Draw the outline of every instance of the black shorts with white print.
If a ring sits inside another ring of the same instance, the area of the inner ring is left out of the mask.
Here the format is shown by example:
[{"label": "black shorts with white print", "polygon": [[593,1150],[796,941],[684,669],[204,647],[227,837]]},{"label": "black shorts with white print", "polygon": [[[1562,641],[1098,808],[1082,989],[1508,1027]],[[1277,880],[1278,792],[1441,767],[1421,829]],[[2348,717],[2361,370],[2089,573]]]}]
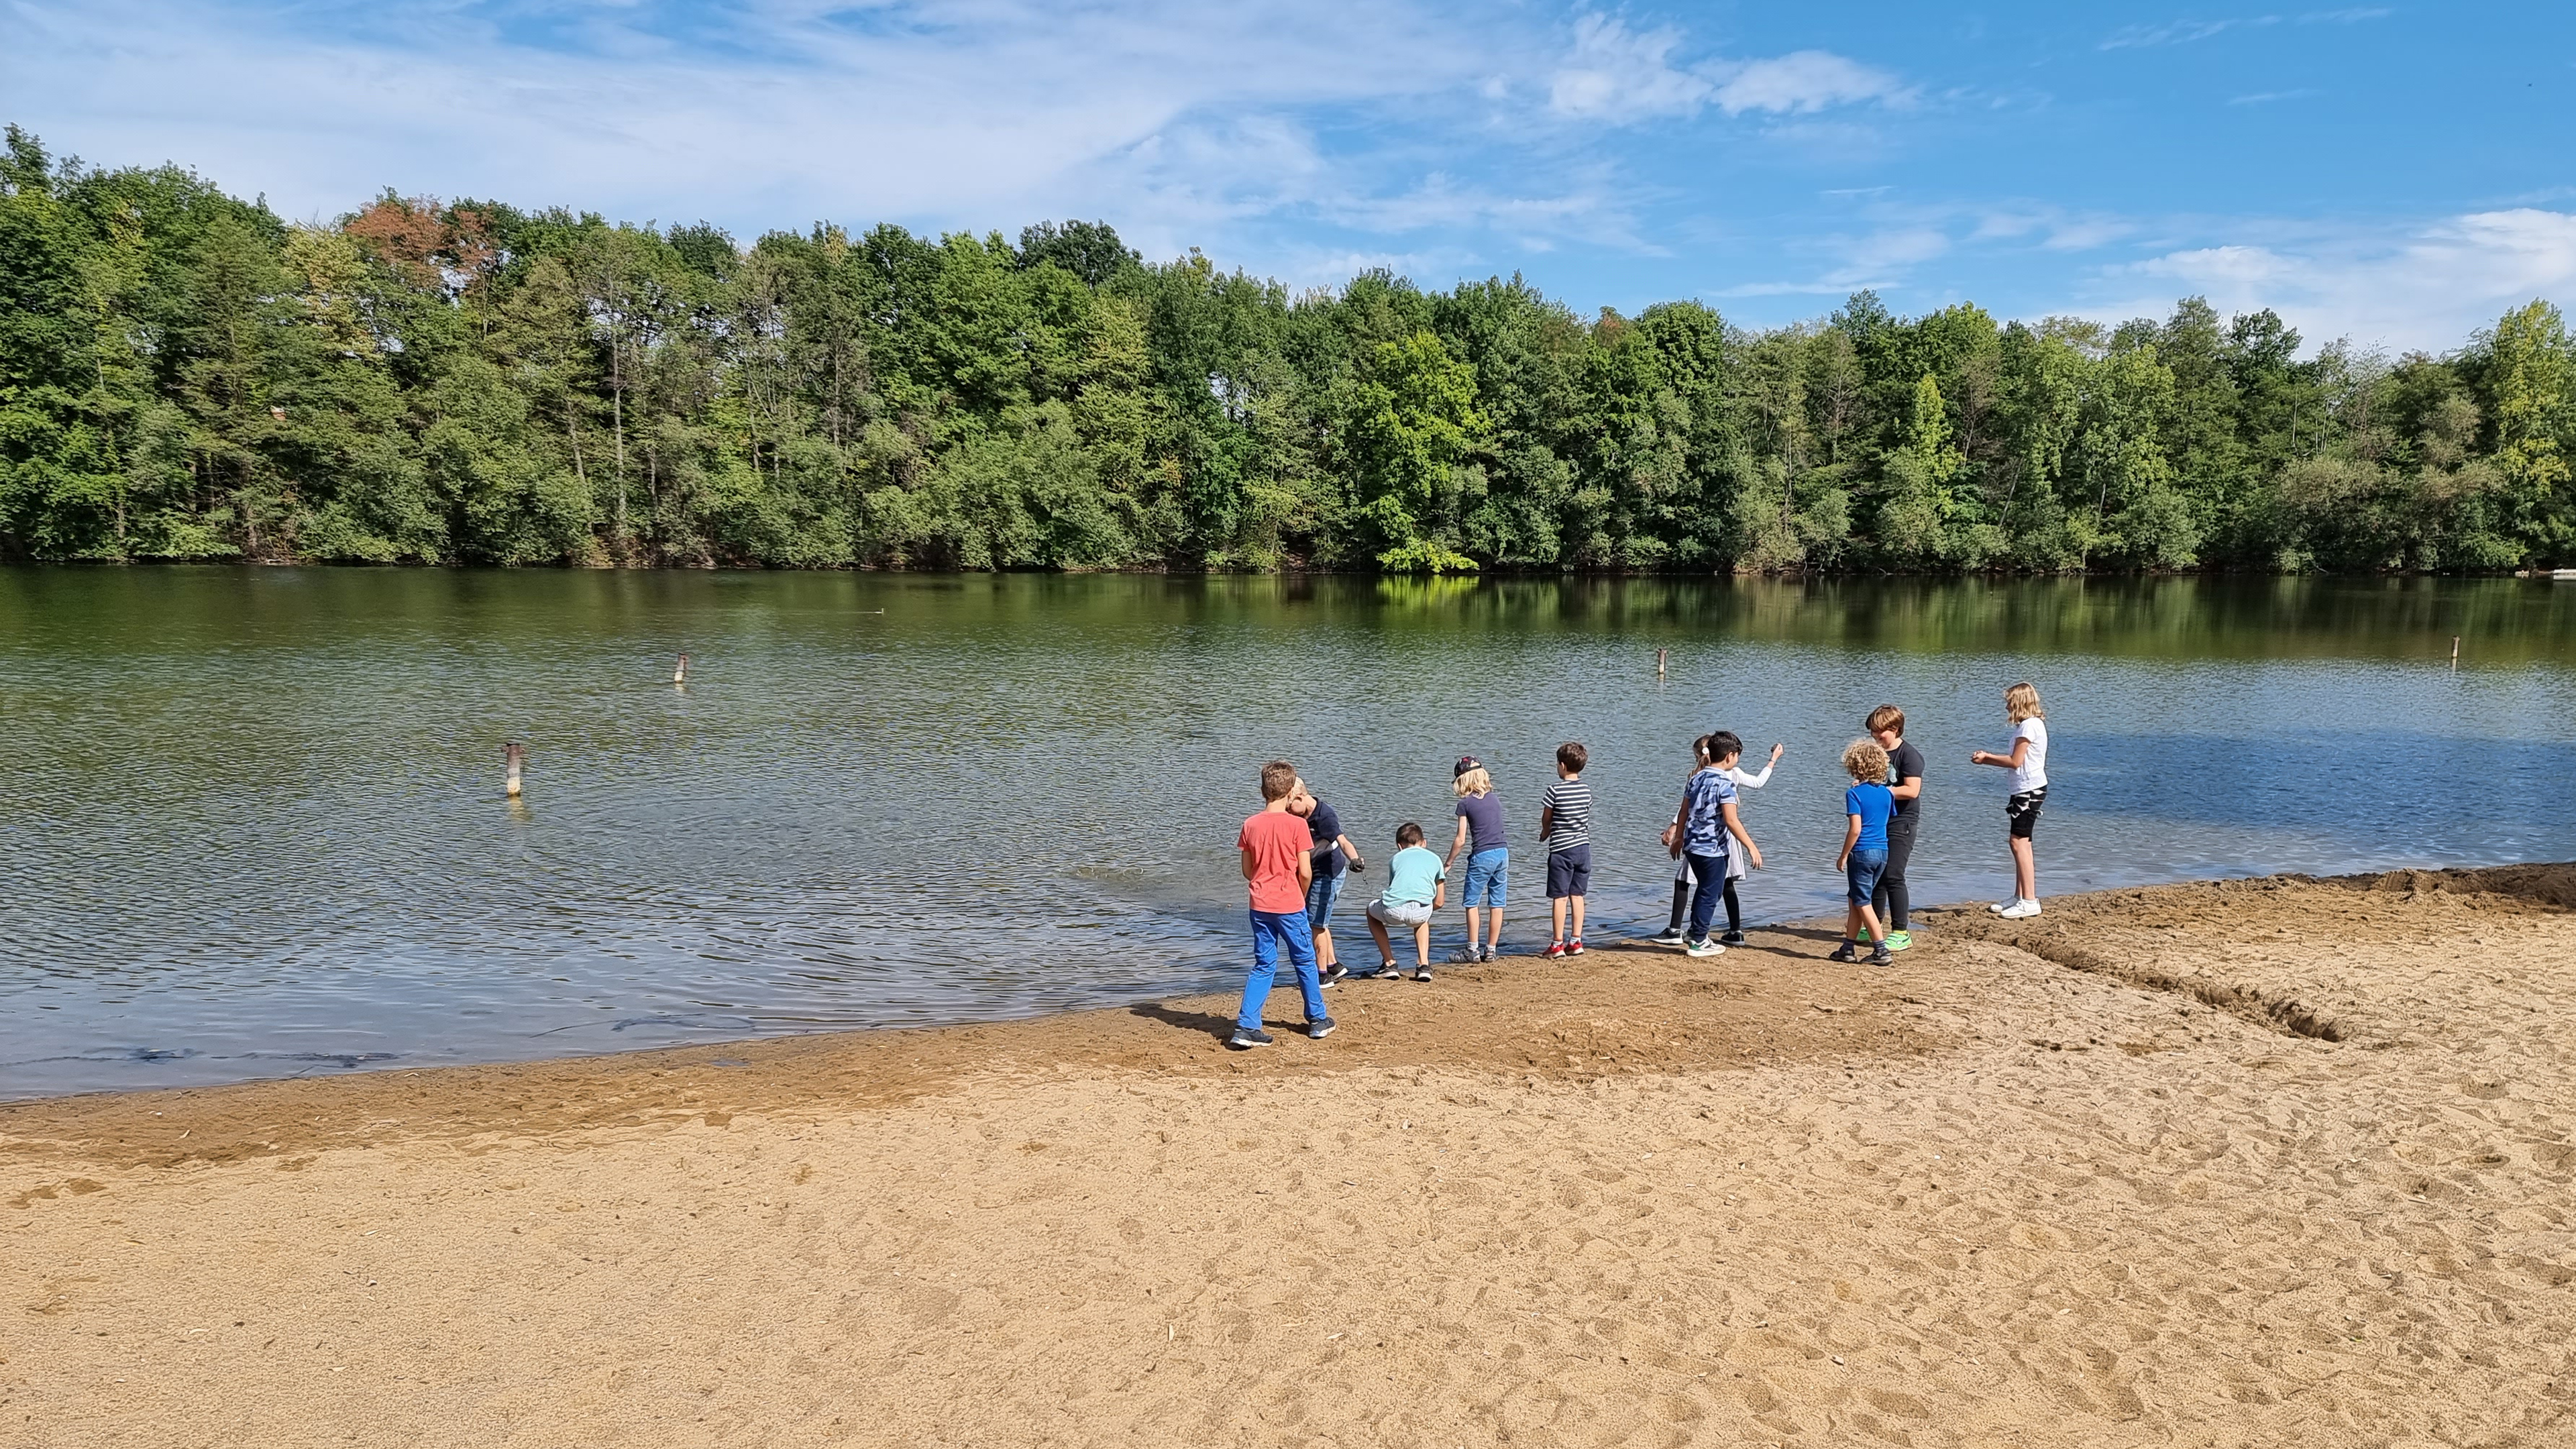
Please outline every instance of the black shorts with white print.
[{"label": "black shorts with white print", "polygon": [[2011,838],[2031,839],[2049,787],[2044,785],[2036,789],[2011,795],[2007,803]]}]

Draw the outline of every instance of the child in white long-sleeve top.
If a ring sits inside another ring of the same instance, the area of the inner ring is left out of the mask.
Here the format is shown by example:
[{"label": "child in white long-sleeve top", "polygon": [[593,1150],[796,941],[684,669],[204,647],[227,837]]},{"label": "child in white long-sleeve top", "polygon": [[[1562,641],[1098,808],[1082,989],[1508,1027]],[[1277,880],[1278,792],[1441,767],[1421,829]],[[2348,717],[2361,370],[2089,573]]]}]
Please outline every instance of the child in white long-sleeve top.
[{"label": "child in white long-sleeve top", "polygon": [[[1668,832],[1668,849],[1677,862],[1670,922],[1664,932],[1653,939],[1657,944],[1676,945],[1683,943],[1685,922],[1693,890],[1691,867],[1679,840],[1680,819],[1677,814],[1673,830]],[[1729,851],[1722,897],[1729,927],[1720,939],[1726,945],[1742,945],[1745,939],[1741,930],[1741,909],[1736,882],[1746,877],[1742,852]],[[1784,745],[1775,742],[1764,767],[1756,773],[1736,766],[1722,771],[1739,788],[1761,788],[1767,784],[1784,750]],[[1709,736],[1701,736],[1695,743],[1696,768],[1708,766]]]}]

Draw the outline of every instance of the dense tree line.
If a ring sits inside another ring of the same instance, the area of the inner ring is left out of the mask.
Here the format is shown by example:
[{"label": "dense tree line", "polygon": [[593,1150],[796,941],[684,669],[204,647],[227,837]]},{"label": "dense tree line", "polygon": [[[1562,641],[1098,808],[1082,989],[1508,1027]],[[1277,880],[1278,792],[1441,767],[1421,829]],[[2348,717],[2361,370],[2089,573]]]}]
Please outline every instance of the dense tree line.
[{"label": "dense tree line", "polygon": [[2223,318],[2194,298],[2160,321],[2000,323],[1970,304],[1903,319],[1863,292],[1824,322],[1755,333],[1692,301],[1584,319],[1514,277],[1427,293],[1383,271],[1303,294],[1189,257],[1149,265],[1097,223],[928,240],[897,227],[768,234],[746,249],[713,227],[613,225],[594,215],[385,196],[329,227],[295,226],[178,168],[105,170],[54,160],[15,127],[0,165],[0,555],[46,559],[206,559],[651,565],[1665,570],[2492,569],[2569,561],[2576,535],[2576,368],[2558,310],[2535,300],[2443,357],[2302,348],[2273,312]]}]

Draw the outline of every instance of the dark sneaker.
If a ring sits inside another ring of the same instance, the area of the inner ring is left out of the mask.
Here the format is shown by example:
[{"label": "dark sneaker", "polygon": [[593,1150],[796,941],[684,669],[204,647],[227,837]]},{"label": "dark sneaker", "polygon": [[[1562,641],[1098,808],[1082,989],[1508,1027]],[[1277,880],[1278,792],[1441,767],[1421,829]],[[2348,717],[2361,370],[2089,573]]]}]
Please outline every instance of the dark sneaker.
[{"label": "dark sneaker", "polygon": [[1318,974],[1319,985],[1330,986],[1348,978],[1352,974],[1337,963],[1320,969]]},{"label": "dark sneaker", "polygon": [[1650,939],[1653,944],[1672,946],[1683,945],[1686,938],[1682,927],[1675,926],[1668,928]]},{"label": "dark sneaker", "polygon": [[1433,978],[1432,972],[1428,964],[1418,965],[1412,974],[1412,980],[1419,982],[1430,982]]},{"label": "dark sneaker", "polygon": [[1306,1022],[1305,1030],[1310,1039],[1320,1040],[1330,1035],[1336,1024],[1332,1017],[1327,1016]]},{"label": "dark sneaker", "polygon": [[1237,1028],[1226,1044],[1230,1050],[1248,1050],[1275,1044],[1275,1038],[1264,1030]]},{"label": "dark sneaker", "polygon": [[1585,945],[1578,936],[1567,943],[1566,954],[1570,956],[1579,956],[1585,954]]},{"label": "dark sneaker", "polygon": [[1722,943],[1729,946],[1741,946],[1746,944],[1746,936],[1741,930],[1729,930],[1720,937]]},{"label": "dark sneaker", "polygon": [[1478,958],[1481,962],[1490,963],[1496,959],[1497,947],[1489,945],[1482,948]]},{"label": "dark sneaker", "polygon": [[1450,964],[1475,964],[1481,960],[1479,949],[1471,945],[1452,952],[1448,958]]},{"label": "dark sneaker", "polygon": [[1553,941],[1542,954],[1543,959],[1553,960],[1561,958],[1570,953],[1567,944],[1562,941]]},{"label": "dark sneaker", "polygon": [[1826,958],[1830,961],[1847,964],[1856,964],[1859,960],[1855,943],[1845,940]]},{"label": "dark sneaker", "polygon": [[1872,953],[1867,959],[1867,964],[1875,966],[1893,966],[1893,954],[1883,942]]}]

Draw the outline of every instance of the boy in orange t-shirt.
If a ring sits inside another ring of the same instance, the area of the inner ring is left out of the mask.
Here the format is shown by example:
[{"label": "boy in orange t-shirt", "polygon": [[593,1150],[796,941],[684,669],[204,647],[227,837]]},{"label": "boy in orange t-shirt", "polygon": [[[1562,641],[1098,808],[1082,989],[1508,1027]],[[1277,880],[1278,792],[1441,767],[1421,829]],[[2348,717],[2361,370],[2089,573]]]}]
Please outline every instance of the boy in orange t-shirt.
[{"label": "boy in orange t-shirt", "polygon": [[1237,839],[1243,877],[1248,882],[1254,965],[1247,979],[1235,1029],[1227,1044],[1230,1049],[1245,1050],[1273,1044],[1275,1039],[1262,1028],[1262,1010],[1274,983],[1280,946],[1286,946],[1303,996],[1307,1036],[1320,1040],[1335,1026],[1325,1009],[1305,904],[1313,868],[1309,823],[1289,809],[1300,783],[1292,763],[1275,759],[1264,766],[1260,777],[1265,809],[1246,821]]}]

